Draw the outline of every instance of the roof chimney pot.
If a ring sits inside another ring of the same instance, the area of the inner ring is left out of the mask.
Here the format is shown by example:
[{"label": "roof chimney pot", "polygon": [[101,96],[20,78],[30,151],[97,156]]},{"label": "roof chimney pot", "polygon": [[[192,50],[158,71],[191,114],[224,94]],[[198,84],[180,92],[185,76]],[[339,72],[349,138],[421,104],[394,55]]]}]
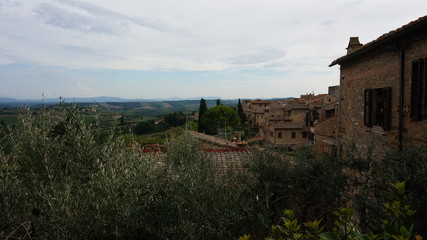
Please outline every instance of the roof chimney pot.
[{"label": "roof chimney pot", "polygon": [[364,45],[359,42],[359,38],[357,37],[350,37],[349,43],[347,49],[346,47],[347,51],[347,55],[352,53],[356,51]]}]

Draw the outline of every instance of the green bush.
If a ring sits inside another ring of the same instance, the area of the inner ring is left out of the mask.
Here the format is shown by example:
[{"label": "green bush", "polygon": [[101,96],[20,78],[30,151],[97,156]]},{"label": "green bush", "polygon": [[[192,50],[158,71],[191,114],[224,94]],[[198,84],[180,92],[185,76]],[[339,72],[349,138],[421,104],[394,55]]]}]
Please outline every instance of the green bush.
[{"label": "green bush", "polygon": [[1,163],[0,174],[0,237],[52,239],[234,239],[242,233],[242,223],[248,218],[251,206],[247,197],[250,193],[250,189],[240,175],[231,173],[224,175],[219,174],[213,162],[202,154],[199,143],[188,135],[184,134],[167,142],[168,153],[166,158],[162,155],[142,155],[130,145],[125,145],[121,137],[112,135],[101,141],[91,126],[86,125],[77,109],[72,106],[64,106],[60,112],[43,110],[40,115],[32,115],[29,111],[21,116],[22,128],[16,130],[10,137],[13,144],[12,152],[8,155],[0,154]]},{"label": "green bush", "polygon": [[[63,106],[58,110],[41,110],[39,114],[32,114],[29,110],[20,116],[21,126],[1,135],[9,145],[9,151],[0,151],[0,238],[30,239],[234,239],[246,232],[252,232],[255,237],[265,235],[271,225],[277,224],[281,219],[283,209],[295,209],[294,215],[286,216],[291,223],[297,219],[306,222],[321,218],[324,229],[333,229],[338,217],[364,232],[381,232],[382,219],[390,218],[389,213],[397,210],[406,199],[394,204],[386,193],[388,182],[406,181],[406,188],[411,198],[406,204],[417,210],[410,218],[417,223],[414,228],[401,222],[388,222],[392,229],[405,225],[400,233],[389,231],[391,236],[407,232],[424,234],[427,209],[426,148],[409,148],[402,152],[389,154],[382,158],[373,157],[359,158],[352,154],[340,160],[329,156],[317,157],[310,148],[301,148],[291,152],[273,148],[247,153],[247,171],[220,173],[215,162],[201,151],[201,144],[181,129],[172,130],[166,144],[167,154],[141,154],[133,145],[134,140],[128,136],[102,132],[98,133],[99,125],[87,125],[76,106]],[[354,207],[354,217],[349,220],[350,212],[344,210],[338,214],[335,209],[347,203]],[[386,206],[389,212],[382,211],[386,202],[392,203]],[[312,228],[311,236],[317,236]],[[336,214],[330,214],[334,209]]]},{"label": "green bush", "polygon": [[[367,234],[359,231],[354,220],[355,219],[354,210],[350,208],[339,208],[332,212],[335,219],[332,226],[328,226],[323,223],[323,219],[301,223],[293,210],[287,210],[283,211],[282,223],[279,225],[272,225],[270,236],[264,239],[269,240],[312,240],[316,239],[327,240],[377,240],[382,239],[389,240],[402,240],[423,239],[420,235],[415,234],[413,230],[415,225],[410,218],[415,212],[409,202],[411,198],[411,194],[407,192],[405,181],[392,184],[391,199],[385,203],[383,209],[387,217],[383,222],[382,229],[383,232],[371,233]],[[243,235],[239,240],[248,240],[252,237],[249,235]]]},{"label": "green bush", "polygon": [[261,211],[259,213],[265,226],[269,226],[279,220],[282,214],[282,209],[295,209],[298,216],[307,219],[320,217],[344,202],[343,195],[345,188],[346,176],[342,170],[344,165],[343,162],[333,158],[317,158],[311,148],[300,148],[295,151],[290,152],[286,150],[267,147],[266,149],[254,152],[247,164],[251,173],[257,177],[257,183],[254,187],[254,193],[258,196]]}]

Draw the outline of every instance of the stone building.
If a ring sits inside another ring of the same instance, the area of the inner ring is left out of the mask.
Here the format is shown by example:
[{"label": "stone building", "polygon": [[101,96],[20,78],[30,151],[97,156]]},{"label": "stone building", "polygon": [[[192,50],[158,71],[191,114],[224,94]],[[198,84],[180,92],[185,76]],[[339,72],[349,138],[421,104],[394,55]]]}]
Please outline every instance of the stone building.
[{"label": "stone building", "polygon": [[244,100],[242,104],[243,109],[245,114],[246,114],[249,124],[253,127],[263,127],[265,122],[264,115],[265,117],[265,111],[271,106],[277,104],[277,103],[273,101],[253,100]]},{"label": "stone building", "polygon": [[400,28],[385,34],[373,41],[362,45],[356,37],[352,37],[347,48],[347,54],[333,61],[329,66],[340,65],[340,112],[338,120],[338,136],[340,151],[351,145],[355,146],[361,155],[367,152],[369,145],[380,146],[390,146],[402,149],[408,142],[427,141],[427,89],[426,78],[427,68],[426,64],[427,52],[427,15]]},{"label": "stone building", "polygon": [[326,94],[321,94],[317,95],[311,94],[307,94],[295,99],[283,102],[278,106],[266,109],[264,129],[263,129],[266,140],[276,145],[283,146],[294,146],[309,145],[313,143],[315,139],[315,133],[314,129],[318,123],[322,122],[335,115],[338,100],[336,97]]},{"label": "stone building", "polygon": [[308,136],[308,128],[302,124],[288,121],[290,122],[286,122],[277,124],[272,124],[267,127],[268,134],[265,135],[265,139],[270,142],[276,145],[281,146],[299,146],[304,145],[309,143]]}]

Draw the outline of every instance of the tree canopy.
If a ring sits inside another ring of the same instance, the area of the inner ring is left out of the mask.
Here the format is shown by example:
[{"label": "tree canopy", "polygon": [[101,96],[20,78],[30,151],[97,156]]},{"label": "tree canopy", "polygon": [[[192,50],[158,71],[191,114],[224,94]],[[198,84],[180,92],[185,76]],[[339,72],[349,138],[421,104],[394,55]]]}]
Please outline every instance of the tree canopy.
[{"label": "tree canopy", "polygon": [[219,126],[219,128],[224,128],[230,126],[230,127],[234,127],[239,124],[239,119],[236,111],[231,107],[227,106],[220,105],[212,108],[207,111],[203,116],[201,120],[202,125],[207,133],[210,134],[216,134]]},{"label": "tree canopy", "polygon": [[206,130],[203,127],[202,123],[201,125],[201,120],[204,114],[207,110],[206,102],[205,99],[201,98],[199,109],[198,124],[198,132],[203,132]]},{"label": "tree canopy", "polygon": [[247,118],[243,110],[243,108],[240,98],[238,101],[237,109],[237,113],[240,120],[241,125],[242,124],[246,122],[247,120]]}]

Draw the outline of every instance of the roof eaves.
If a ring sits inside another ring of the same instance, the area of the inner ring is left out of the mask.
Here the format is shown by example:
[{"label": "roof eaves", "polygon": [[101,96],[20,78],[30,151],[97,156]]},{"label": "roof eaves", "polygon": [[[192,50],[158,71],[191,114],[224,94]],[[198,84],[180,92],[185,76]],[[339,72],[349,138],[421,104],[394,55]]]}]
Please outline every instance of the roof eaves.
[{"label": "roof eaves", "polygon": [[400,37],[418,28],[427,27],[427,15],[426,15],[399,28],[382,35],[378,38],[372,41],[365,44],[359,49],[351,54],[345,55],[333,61],[329,66],[330,67],[351,59],[356,58],[365,54],[366,53],[376,49],[383,46],[387,43]]}]

